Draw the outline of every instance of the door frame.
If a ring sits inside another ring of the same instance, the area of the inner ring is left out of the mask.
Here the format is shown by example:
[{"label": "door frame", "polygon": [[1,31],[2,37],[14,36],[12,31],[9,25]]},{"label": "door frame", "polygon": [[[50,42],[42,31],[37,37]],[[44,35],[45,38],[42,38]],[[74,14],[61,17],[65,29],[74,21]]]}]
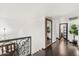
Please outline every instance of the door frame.
[{"label": "door frame", "polygon": [[62,24],[66,24],[66,40],[68,40],[68,23],[60,23],[59,26],[59,39],[61,35],[60,34],[61,30],[61,26]]}]

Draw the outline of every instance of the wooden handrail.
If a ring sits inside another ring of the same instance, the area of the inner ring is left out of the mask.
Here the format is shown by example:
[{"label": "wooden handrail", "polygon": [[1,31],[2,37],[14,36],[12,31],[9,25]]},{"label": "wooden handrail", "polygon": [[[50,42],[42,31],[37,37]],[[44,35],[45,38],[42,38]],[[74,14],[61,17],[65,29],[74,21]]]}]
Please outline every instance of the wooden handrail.
[{"label": "wooden handrail", "polygon": [[3,42],[7,42],[17,40],[21,40],[22,38],[22,40],[26,38],[31,38],[31,36],[27,36],[29,37],[24,37],[16,38],[4,40],[1,40],[0,43]]}]

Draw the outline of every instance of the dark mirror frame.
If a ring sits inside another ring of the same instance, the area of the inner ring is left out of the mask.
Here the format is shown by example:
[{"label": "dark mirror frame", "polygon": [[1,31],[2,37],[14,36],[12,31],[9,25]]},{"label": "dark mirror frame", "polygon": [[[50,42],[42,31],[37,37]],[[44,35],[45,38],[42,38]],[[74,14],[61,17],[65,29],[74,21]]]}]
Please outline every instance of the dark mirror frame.
[{"label": "dark mirror frame", "polygon": [[45,18],[45,47],[49,47],[47,45],[47,36],[48,32],[47,27],[48,22],[47,24],[48,20],[51,24],[50,28],[51,38],[50,37],[51,42],[48,44],[51,45],[52,43],[52,20],[48,18]]}]

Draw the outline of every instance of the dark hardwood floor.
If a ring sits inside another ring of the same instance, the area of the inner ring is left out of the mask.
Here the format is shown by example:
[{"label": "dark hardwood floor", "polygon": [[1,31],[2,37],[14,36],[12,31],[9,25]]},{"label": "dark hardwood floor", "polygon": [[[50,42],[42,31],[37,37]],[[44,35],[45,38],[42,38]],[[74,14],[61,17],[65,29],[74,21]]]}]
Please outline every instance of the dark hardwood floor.
[{"label": "dark hardwood floor", "polygon": [[37,52],[34,54],[32,55],[35,56],[79,56],[79,51],[78,47],[72,44],[73,43],[66,42],[63,38],[60,40],[58,40],[53,44],[44,50],[41,50]]}]

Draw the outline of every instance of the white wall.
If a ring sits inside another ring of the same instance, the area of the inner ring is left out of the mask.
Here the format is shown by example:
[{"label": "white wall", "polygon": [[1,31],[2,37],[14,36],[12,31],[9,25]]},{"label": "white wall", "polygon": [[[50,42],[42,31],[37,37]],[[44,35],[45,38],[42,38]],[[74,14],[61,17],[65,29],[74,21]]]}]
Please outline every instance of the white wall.
[{"label": "white wall", "polygon": [[59,37],[59,24],[60,20],[58,18],[54,18],[53,21],[53,40],[51,41],[55,42],[56,41],[56,37]]}]

